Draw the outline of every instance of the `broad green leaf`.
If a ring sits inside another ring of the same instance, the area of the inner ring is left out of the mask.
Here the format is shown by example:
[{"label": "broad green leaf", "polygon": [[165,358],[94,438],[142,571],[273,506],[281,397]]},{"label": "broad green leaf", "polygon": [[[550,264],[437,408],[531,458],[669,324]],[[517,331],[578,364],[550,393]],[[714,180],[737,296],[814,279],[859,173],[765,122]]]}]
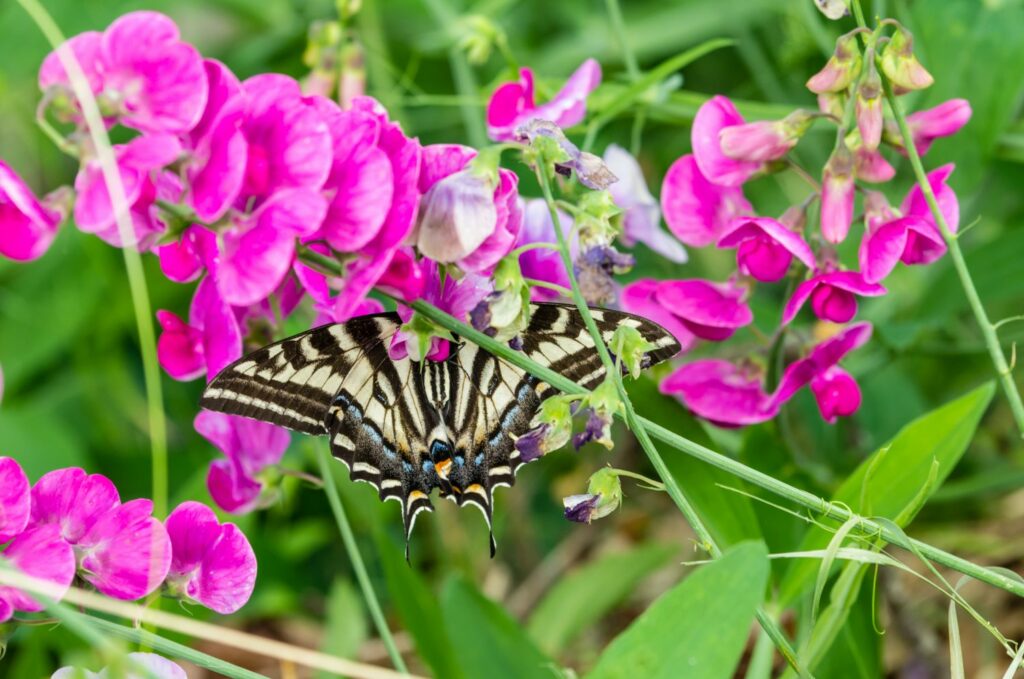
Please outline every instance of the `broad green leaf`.
[{"label": "broad green leaf", "polygon": [[632,677],[651,679],[673,679],[684,676],[712,679],[732,677],[745,647],[758,605],[762,601],[769,571],[766,548],[759,542],[745,542],[728,550],[720,559],[702,566],[662,596],[607,647],[586,679],[614,679]]},{"label": "broad green leaf", "polygon": [[[328,654],[343,658],[354,658],[359,648],[368,635],[368,622],[365,609],[360,596],[349,580],[340,577],[335,579],[327,596],[324,635],[320,650]],[[325,677],[330,675],[321,672],[318,676]]]},{"label": "broad green leaf", "polygon": [[[908,512],[908,506],[926,499],[921,497],[923,487],[932,483],[928,496],[943,482],[966,450],[980,419],[991,399],[995,388],[993,383],[986,384],[953,401],[933,410],[905,426],[892,441],[862,463],[836,491],[833,501],[843,503],[864,516],[879,516],[893,519],[900,518],[900,525],[908,525],[919,506]],[[814,582],[818,563],[797,561],[788,570],[780,589],[782,603],[789,603]],[[832,535],[822,529],[812,526],[802,542],[801,550],[820,549],[828,545]],[[937,462],[937,469],[933,470],[933,462]]]},{"label": "broad green leaf", "polygon": [[597,622],[615,606],[628,596],[642,580],[664,564],[671,555],[679,551],[677,547],[653,544],[606,556],[565,574],[543,598],[530,616],[526,627],[528,633],[541,649],[553,655],[559,652],[581,632]]},{"label": "broad green leaf", "polygon": [[[670,472],[706,524],[715,539],[723,547],[746,540],[760,540],[761,536],[757,520],[748,498],[720,486],[746,490],[743,483],[727,473],[661,444],[659,450]],[[713,446],[705,431],[678,402],[659,393],[653,380],[645,377],[628,384],[629,394],[639,412],[652,421],[707,447]]]},{"label": "broad green leaf", "polygon": [[374,530],[374,536],[388,586],[389,596],[405,628],[414,639],[419,656],[432,668],[436,676],[457,679],[467,676],[460,667],[452,639],[459,637],[448,635],[443,612],[436,597],[415,569],[405,562],[400,548],[386,537],[382,529]]},{"label": "broad green leaf", "polygon": [[440,600],[449,637],[458,640],[458,660],[465,676],[493,679],[513,679],[535,677],[556,677],[554,662],[545,656],[526,635],[524,631],[499,605],[488,599],[464,579],[455,576],[445,584]]}]

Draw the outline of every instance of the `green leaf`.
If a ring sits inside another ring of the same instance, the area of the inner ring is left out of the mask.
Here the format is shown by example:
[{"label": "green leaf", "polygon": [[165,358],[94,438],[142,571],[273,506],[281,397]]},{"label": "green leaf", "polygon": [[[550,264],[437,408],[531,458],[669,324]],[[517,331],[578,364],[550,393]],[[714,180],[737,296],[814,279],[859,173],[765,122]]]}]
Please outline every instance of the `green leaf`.
[{"label": "green leaf", "polygon": [[677,547],[654,544],[606,556],[567,573],[557,582],[536,607],[526,624],[527,632],[543,651],[554,655],[565,648],[577,635],[598,621],[632,592],[638,584],[654,571],[664,565],[669,556],[679,551]]},{"label": "green leaf", "polygon": [[403,560],[401,551],[379,528],[373,532],[387,582],[389,595],[405,628],[414,639],[419,655],[434,671],[435,676],[457,679],[465,677],[458,662],[452,638],[447,634],[444,615],[434,595],[416,570]]},{"label": "green leaf", "polygon": [[[761,535],[757,520],[748,498],[723,487],[746,490],[745,484],[729,474],[666,446],[659,447],[670,472],[706,524],[715,540],[723,547],[746,540],[761,540]],[[638,411],[650,420],[709,448],[715,447],[701,426],[678,402],[659,393],[653,380],[645,377],[627,384],[628,392]]]},{"label": "green leaf", "polygon": [[[994,393],[994,383],[986,383],[954,401],[933,410],[905,426],[892,441],[862,463],[846,480],[835,493],[833,501],[844,503],[862,516],[879,516],[898,520],[899,525],[908,525],[923,503],[947,477],[966,450],[976,428]],[[787,605],[814,582],[818,564],[814,562],[797,561],[790,566],[780,588],[780,601]],[[828,545],[832,534],[813,526],[802,541],[801,550],[821,549]],[[930,484],[930,488],[922,495],[922,489]]]},{"label": "green leaf", "polygon": [[731,548],[718,560],[702,566],[659,599],[607,647],[587,679],[608,679],[635,677],[672,679],[683,676],[711,679],[732,677],[745,647],[756,610],[763,597],[769,571],[766,548],[759,542],[747,542]]},{"label": "green leaf", "polygon": [[441,598],[442,608],[450,637],[458,640],[458,658],[465,676],[474,677],[485,676],[491,679],[556,676],[554,662],[542,653],[513,619],[498,605],[485,597],[463,578],[455,577],[445,584]]},{"label": "green leaf", "polygon": [[[349,580],[339,577],[334,580],[326,600],[326,618],[321,651],[328,654],[343,658],[355,658],[357,651],[368,635],[368,619],[360,596]],[[316,676],[321,677],[333,676],[322,672]]]}]

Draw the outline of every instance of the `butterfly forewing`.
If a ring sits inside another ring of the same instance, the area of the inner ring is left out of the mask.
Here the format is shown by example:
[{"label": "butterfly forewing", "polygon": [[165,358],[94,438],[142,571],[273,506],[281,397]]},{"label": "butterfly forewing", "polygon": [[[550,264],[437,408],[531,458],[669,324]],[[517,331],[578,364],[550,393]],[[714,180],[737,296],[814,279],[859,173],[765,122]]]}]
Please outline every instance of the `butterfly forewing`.
[{"label": "butterfly forewing", "polygon": [[[260,349],[224,369],[206,388],[200,405],[210,409],[266,421],[305,433],[328,436],[332,453],[348,466],[353,479],[373,484],[382,500],[394,499],[401,502],[407,541],[418,513],[431,510],[430,495],[436,487],[443,497],[480,508],[490,526],[494,488],[512,484],[521,462],[514,440],[526,432],[542,400],[558,392],[553,387],[472,343],[457,341],[445,362],[392,359],[387,349],[401,322],[397,314],[387,313],[354,318],[346,323],[322,326]],[[521,337],[523,350],[531,359],[590,389],[604,378],[604,367],[578,311],[570,305],[540,304],[532,307],[531,321]],[[647,366],[670,357],[680,350],[674,338],[657,324],[620,312],[593,308],[592,314],[606,345],[619,325],[633,326],[655,347],[645,356]]]}]

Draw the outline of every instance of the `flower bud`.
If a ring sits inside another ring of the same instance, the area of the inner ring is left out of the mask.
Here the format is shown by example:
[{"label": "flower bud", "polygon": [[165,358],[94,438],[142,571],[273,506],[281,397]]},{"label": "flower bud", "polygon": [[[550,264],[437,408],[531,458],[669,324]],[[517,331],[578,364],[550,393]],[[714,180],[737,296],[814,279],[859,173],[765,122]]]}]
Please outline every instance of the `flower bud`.
[{"label": "flower bud", "polygon": [[873,50],[868,50],[867,71],[857,90],[856,109],[857,126],[859,130],[864,147],[871,151],[876,150],[880,143],[883,129],[882,84],[875,63]]},{"label": "flower bud", "polygon": [[862,59],[857,40],[857,35],[861,29],[857,29],[838,38],[834,53],[823,69],[809,79],[806,84],[809,90],[818,94],[843,92],[852,84],[859,74],[862,64]]},{"label": "flower bud", "polygon": [[590,477],[587,494],[569,496],[563,499],[563,503],[565,510],[565,517],[571,521],[589,524],[592,520],[602,518],[612,513],[621,505],[622,499],[621,483],[618,475],[611,467],[600,470]]},{"label": "flower bud", "polygon": [[826,241],[836,244],[844,240],[852,223],[855,197],[854,168],[854,156],[844,142],[840,143],[829,159],[824,169],[822,184],[821,211],[821,228]]},{"label": "flower bud", "polygon": [[639,376],[641,371],[650,365],[650,358],[648,353],[655,348],[653,344],[644,338],[636,328],[621,324],[614,332],[610,344],[610,348],[614,356],[621,364],[624,369],[636,380]]},{"label": "flower bud", "polygon": [[464,17],[457,22],[456,30],[462,34],[458,41],[458,48],[464,51],[470,64],[481,65],[489,59],[495,45],[506,39],[500,28],[487,17],[480,14],[472,14]]},{"label": "flower bud", "polygon": [[626,273],[634,266],[635,260],[632,255],[618,252],[615,248],[607,245],[598,245],[585,250],[577,259],[574,268],[581,292],[588,304],[607,304],[615,300],[616,290],[612,275]]},{"label": "flower bud", "polygon": [[465,257],[478,248],[495,230],[498,217],[494,201],[494,191],[497,185],[496,174],[482,173],[474,169],[471,165],[436,182],[423,196],[417,230],[417,246],[422,254],[440,263],[452,263]]},{"label": "flower bud", "polygon": [[897,24],[897,29],[884,48],[880,56],[880,65],[882,70],[893,85],[893,89],[896,94],[900,94],[929,87],[934,80],[930,73],[921,65],[913,52],[913,42],[911,34],[903,27]]},{"label": "flower bud", "polygon": [[574,402],[572,397],[563,395],[549,398],[542,403],[537,413],[531,422],[531,429],[517,439],[515,445],[520,454],[522,462],[530,462],[548,453],[563,447],[569,442],[572,431],[572,417],[571,406]]},{"label": "flower bud", "polygon": [[839,416],[845,417],[852,415],[860,406],[862,398],[860,388],[852,375],[837,366],[833,366],[822,374],[815,377],[811,382],[810,387],[823,418],[826,422],[833,424]]},{"label": "flower bud", "polygon": [[849,14],[849,0],[814,0],[816,6],[821,13],[831,20],[837,20]]},{"label": "flower bud", "polygon": [[581,401],[581,405],[587,407],[587,419],[583,431],[573,437],[573,446],[577,450],[587,443],[595,442],[610,450],[614,444],[611,437],[611,426],[615,413],[620,407],[618,392],[613,379],[607,376],[602,383]]},{"label": "flower bud", "polygon": [[470,320],[474,328],[501,341],[507,341],[516,337],[529,322],[530,302],[530,289],[523,277],[517,257],[505,257],[496,266],[494,274],[494,289],[470,311]]},{"label": "flower bud", "polygon": [[766,162],[781,159],[795,146],[809,127],[815,114],[806,110],[798,109],[781,120],[773,121],[761,121],[726,127],[720,132],[720,140],[722,151],[725,155],[736,160],[755,162]]}]

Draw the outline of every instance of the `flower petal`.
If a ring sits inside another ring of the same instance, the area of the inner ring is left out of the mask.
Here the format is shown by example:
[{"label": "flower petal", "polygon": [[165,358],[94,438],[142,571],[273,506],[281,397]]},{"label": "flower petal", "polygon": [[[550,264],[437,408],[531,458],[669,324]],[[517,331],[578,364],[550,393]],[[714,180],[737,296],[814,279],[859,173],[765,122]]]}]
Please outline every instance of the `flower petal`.
[{"label": "flower petal", "polygon": [[14,260],[25,261],[36,259],[46,252],[55,237],[62,217],[57,211],[48,209],[42,205],[22,179],[5,163],[0,160],[0,254]]},{"label": "flower petal", "polygon": [[[62,597],[74,578],[76,565],[73,548],[61,537],[59,525],[43,525],[30,528],[16,536],[3,551],[2,556],[12,566],[26,575],[51,582],[58,587],[59,591],[51,595],[58,600]],[[27,594],[12,587],[0,586],[0,622],[8,620],[14,610],[33,612],[43,610],[43,606]]]},{"label": "flower petal", "polygon": [[222,614],[230,614],[240,609],[249,599],[254,589],[257,570],[256,557],[249,542],[243,533],[234,524],[224,523],[220,538],[210,549],[205,556],[198,576],[194,582],[195,588],[189,591],[190,596],[212,610]]},{"label": "flower petal", "polygon": [[726,156],[721,147],[720,134],[723,129],[731,126],[743,124],[744,120],[730,100],[718,94],[700,106],[693,120],[691,135],[693,154],[702,175],[715,184],[722,186],[738,187],[762,169],[763,163],[736,160]]},{"label": "flower petal", "polygon": [[193,501],[187,501],[175,508],[167,518],[165,526],[172,548],[172,559],[168,575],[169,579],[188,574],[200,567],[210,548],[220,537],[222,530],[216,515],[212,509],[201,503]]},{"label": "flower petal", "polygon": [[28,524],[31,513],[31,495],[29,481],[19,463],[11,457],[0,457],[0,544],[5,543],[23,531]]},{"label": "flower petal", "polygon": [[99,474],[88,475],[80,468],[65,468],[48,472],[41,477],[32,488],[32,515],[30,526],[53,523],[59,525],[64,539],[73,544],[77,544],[100,518],[119,504],[120,500],[117,490],[109,479]]},{"label": "flower petal", "polygon": [[81,565],[85,579],[106,595],[123,600],[134,600],[150,594],[162,583],[168,572],[171,560],[171,546],[165,527],[152,516],[152,501],[145,499],[137,499],[125,503],[101,516],[84,537],[81,544],[86,550]]},{"label": "flower petal", "polygon": [[725,187],[716,185],[707,180],[699,169],[693,155],[685,155],[675,161],[666,174],[662,185],[661,206],[669,230],[685,244],[695,247],[702,247],[715,243],[732,218],[738,215],[752,212],[752,208],[739,187]]}]

